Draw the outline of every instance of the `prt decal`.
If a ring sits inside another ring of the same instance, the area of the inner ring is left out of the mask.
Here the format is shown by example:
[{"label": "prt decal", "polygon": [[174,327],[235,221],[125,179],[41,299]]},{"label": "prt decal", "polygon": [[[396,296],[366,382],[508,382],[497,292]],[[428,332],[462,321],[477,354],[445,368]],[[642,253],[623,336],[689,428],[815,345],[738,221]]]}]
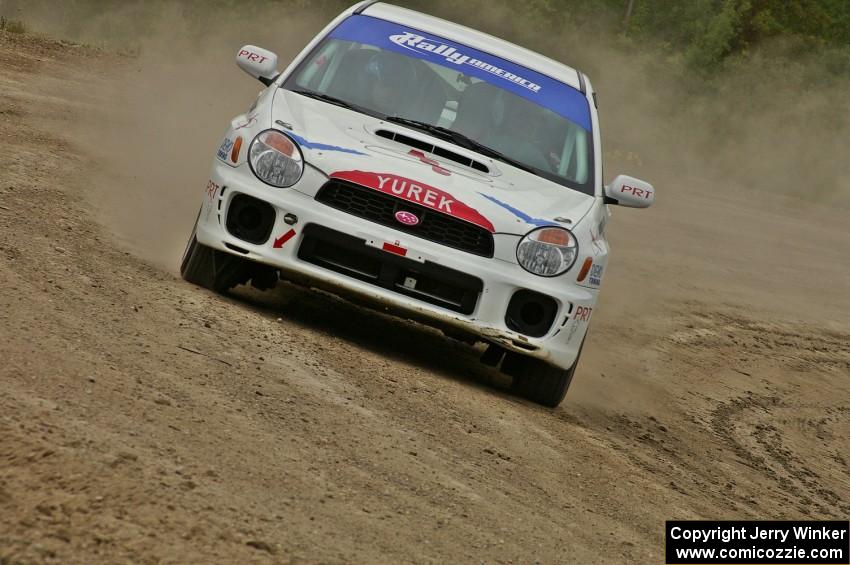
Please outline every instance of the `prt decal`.
[{"label": "prt decal", "polygon": [[575,318],[576,322],[588,322],[590,318],[593,308],[589,307],[578,306],[576,309]]}]

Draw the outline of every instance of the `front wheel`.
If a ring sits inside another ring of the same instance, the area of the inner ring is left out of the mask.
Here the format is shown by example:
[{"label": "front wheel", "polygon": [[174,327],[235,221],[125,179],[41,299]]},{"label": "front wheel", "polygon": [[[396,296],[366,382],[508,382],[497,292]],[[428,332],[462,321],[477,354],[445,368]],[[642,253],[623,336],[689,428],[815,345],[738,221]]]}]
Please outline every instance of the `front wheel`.
[{"label": "front wheel", "polygon": [[248,269],[249,262],[245,260],[200,244],[193,233],[184,256],[180,269],[181,275],[186,281],[219,293],[224,292],[237,285],[247,282],[250,277]]},{"label": "front wheel", "polygon": [[240,284],[245,284],[250,280],[255,287],[262,290],[272,288],[276,285],[278,278],[277,269],[261,264],[205,246],[197,241],[194,228],[181,262],[180,272],[183,279],[189,282],[217,292],[222,293]]},{"label": "front wheel", "polygon": [[569,388],[575,372],[583,346],[583,342],[575,361],[569,369],[564,369],[552,366],[539,359],[511,352],[506,355],[502,364],[501,371],[513,377],[511,388],[513,392],[535,403],[548,407],[557,407],[563,400]]}]

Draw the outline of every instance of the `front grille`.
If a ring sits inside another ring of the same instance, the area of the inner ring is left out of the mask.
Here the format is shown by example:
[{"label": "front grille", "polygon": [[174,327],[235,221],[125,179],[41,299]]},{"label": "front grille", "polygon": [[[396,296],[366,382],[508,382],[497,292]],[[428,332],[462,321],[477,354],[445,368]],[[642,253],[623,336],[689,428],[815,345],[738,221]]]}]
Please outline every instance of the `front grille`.
[{"label": "front grille", "polygon": [[365,240],[314,224],[308,224],[304,229],[301,244],[298,251],[299,259],[365,282],[432,304],[463,314],[473,314],[484,283],[476,277],[430,262],[422,263],[366,245]]},{"label": "front grille", "polygon": [[[316,197],[319,202],[348,213],[443,245],[485,257],[493,257],[493,235],[485,229],[465,221],[433,210],[427,207],[394,197],[364,186],[333,178],[322,187]],[[394,213],[403,210],[415,213],[421,222],[415,226],[407,226],[396,221]]]}]

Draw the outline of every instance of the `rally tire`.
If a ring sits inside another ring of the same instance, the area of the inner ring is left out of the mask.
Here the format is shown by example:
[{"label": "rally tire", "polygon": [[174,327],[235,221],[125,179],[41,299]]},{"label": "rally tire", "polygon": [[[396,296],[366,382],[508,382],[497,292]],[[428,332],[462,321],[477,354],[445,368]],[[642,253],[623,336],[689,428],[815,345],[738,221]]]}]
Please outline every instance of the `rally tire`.
[{"label": "rally tire", "polygon": [[567,393],[570,386],[580,357],[581,349],[575,361],[569,369],[564,369],[553,366],[541,360],[520,354],[509,352],[502,363],[502,371],[513,377],[511,388],[512,392],[535,403],[552,408],[557,407],[563,400]]},{"label": "rally tire", "polygon": [[237,285],[246,283],[252,276],[251,262],[241,258],[209,247],[199,243],[193,231],[183,258],[180,271],[182,276],[186,281],[219,293],[223,293]]}]

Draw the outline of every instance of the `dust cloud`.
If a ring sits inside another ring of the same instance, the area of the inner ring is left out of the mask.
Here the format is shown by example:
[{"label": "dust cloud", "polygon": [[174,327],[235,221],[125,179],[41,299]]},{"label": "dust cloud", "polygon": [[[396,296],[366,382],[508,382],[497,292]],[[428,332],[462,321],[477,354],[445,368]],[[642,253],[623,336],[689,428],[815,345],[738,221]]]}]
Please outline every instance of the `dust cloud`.
[{"label": "dust cloud", "polygon": [[522,17],[528,5],[511,4],[511,8],[494,9],[491,3],[476,1],[465,4],[467,9],[458,14],[455,4],[444,1],[431,8],[440,15],[506,38],[585,71],[598,93],[607,181],[622,171],[654,182],[673,194],[693,179],[709,181],[717,192],[751,193],[754,203],[773,194],[792,195],[805,201],[850,206],[850,166],[844,141],[850,138],[850,76],[842,75],[830,53],[811,50],[789,42],[776,41],[751,49],[747,58],[733,59],[715,76],[686,69],[677,55],[662,51],[658,47],[580,23],[554,34],[539,29],[539,22]]},{"label": "dust cloud", "polygon": [[[777,66],[770,53],[782,55],[783,45],[767,46],[747,62],[730,66],[721,76],[699,80],[683,72],[677,62],[621,37],[606,37],[590,29],[577,28],[547,37],[513,10],[474,0],[458,12],[456,3],[441,1],[412,7],[507,38],[585,71],[598,93],[607,182],[621,172],[645,179],[657,187],[659,198],[649,211],[617,209],[607,231],[613,250],[577,379],[570,392],[576,412],[593,421],[613,411],[658,414],[672,405],[664,350],[679,324],[730,310],[763,319],[804,321],[843,331],[850,302],[850,282],[843,282],[841,266],[850,247],[847,233],[833,227],[847,222],[840,207],[850,206],[850,176],[842,142],[850,131],[850,88],[839,79],[828,80],[811,70],[818,64],[803,54],[793,65]],[[209,167],[229,119],[246,111],[262,87],[234,65],[234,54],[243,43],[260,45],[276,51],[284,65],[338,12],[339,4],[323,3],[319,9],[304,2],[247,3],[248,8],[197,9],[198,3],[163,0],[157,3],[127,2],[96,13],[80,9],[96,1],[85,0],[63,10],[39,9],[39,2],[28,2],[20,18],[51,35],[98,44],[116,55],[103,63],[102,80],[84,87],[97,90],[101,104],[82,112],[70,136],[83,145],[95,164],[85,193],[101,220],[131,252],[175,274],[205,186]]]},{"label": "dust cloud", "polygon": [[[804,177],[774,149],[784,147],[741,120],[723,120],[723,93],[695,94],[691,107],[663,61],[568,36],[541,48],[590,72],[600,92],[608,160],[606,178],[624,170],[657,184],[661,199],[649,210],[616,209],[608,230],[613,249],[583,357],[565,405],[552,412],[497,392],[471,351],[399,321],[360,312],[310,292],[239,293],[222,300],[120,253],[106,230],[93,225],[86,194],[127,241],[174,272],[226,117],[243,112],[260,86],[233,66],[233,51],[244,42],[262,43],[289,57],[328,17],[272,18],[224,11],[201,21],[174,3],[128,4],[68,21],[64,6],[83,7],[88,0],[53,1],[43,16],[54,37],[116,36],[128,55],[93,57],[68,45],[5,36],[0,56],[0,132],[3,136],[0,253],[1,458],[3,466],[0,560],[77,562],[298,560],[368,562],[411,560],[411,555],[440,562],[501,558],[646,563],[656,559],[662,546],[658,525],[671,515],[840,518],[850,513],[846,481],[850,352],[850,237],[844,210],[746,185],[741,168],[721,155],[711,167],[698,143],[730,130],[752,134],[752,153],[737,143],[741,161],[761,159],[792,179]],[[762,128],[786,106],[789,114],[766,132],[825,109],[763,102],[747,110]],[[817,145],[826,153],[841,142],[840,106],[833,107],[837,122]],[[507,30],[510,17],[481,10],[480,27]],[[533,30],[511,30],[532,48]],[[733,85],[729,101],[752,95]],[[285,21],[301,21],[302,30],[287,32]],[[452,18],[448,4],[433,8]]]},{"label": "dust cloud", "polygon": [[[850,92],[846,80],[812,77],[813,55],[800,54],[793,64],[775,64],[783,46],[766,46],[745,63],[733,65],[719,77],[704,80],[685,75],[669,56],[631,43],[628,38],[607,36],[578,27],[554,35],[541,33],[512,9],[471,1],[459,13],[456,3],[443,1],[413,6],[532,47],[587,72],[599,94],[607,181],[620,172],[647,179],[660,189],[661,200],[705,190],[718,194],[735,194],[754,204],[776,195],[791,195],[806,202],[850,205],[850,163],[840,142],[850,134]],[[233,55],[240,44],[255,43],[277,51],[283,65],[339,10],[340,2],[248,2],[238,8],[226,2],[202,3],[177,1],[104,3],[93,0],[69,3],[5,1],[0,12],[19,17],[38,30],[124,52],[122,65],[101,86],[109,103],[81,122],[78,134],[105,164],[90,191],[105,223],[143,257],[174,271],[217,143],[229,119],[246,110],[261,87],[233,65]]]},{"label": "dust cloud", "polygon": [[132,252],[174,273],[198,208],[215,151],[230,119],[246,111],[263,87],[235,66],[235,54],[241,45],[251,43],[275,49],[284,65],[325,25],[332,12],[320,15],[295,6],[276,7],[264,11],[227,9],[200,11],[187,2],[124,2],[97,13],[87,7],[96,3],[27,2],[21,11],[0,6],[0,13],[15,13],[36,31],[104,47],[105,51],[120,53],[105,62],[100,82],[81,86],[80,98],[87,97],[85,91],[97,90],[100,104],[81,110],[74,129],[65,133],[82,145],[98,167],[88,177],[85,192],[100,219]]}]

